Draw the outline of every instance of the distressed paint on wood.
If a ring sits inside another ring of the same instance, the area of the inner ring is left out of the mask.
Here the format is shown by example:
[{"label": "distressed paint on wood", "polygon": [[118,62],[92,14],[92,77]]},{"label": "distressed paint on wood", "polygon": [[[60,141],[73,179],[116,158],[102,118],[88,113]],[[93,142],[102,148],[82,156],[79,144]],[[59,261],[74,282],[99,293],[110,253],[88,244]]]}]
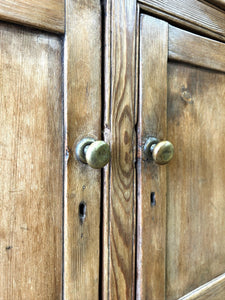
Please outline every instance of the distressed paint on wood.
[{"label": "distressed paint on wood", "polygon": [[0,299],[61,299],[62,293],[62,193],[63,182],[62,165],[63,161],[62,152],[62,123],[61,78],[61,41],[56,37],[52,35],[29,31],[22,28],[0,23],[0,85],[1,89],[0,100],[0,175],[1,179],[0,200]]},{"label": "distressed paint on wood", "polygon": [[0,0],[0,19],[8,22],[12,22],[39,28],[44,30],[63,33],[64,31],[64,0],[46,0],[42,1],[38,0]]},{"label": "distressed paint on wood", "polygon": [[[65,80],[65,129],[66,139],[65,150],[67,154],[65,165],[65,215],[64,230],[65,234],[64,249],[64,259],[65,263],[64,272],[64,295],[65,299],[98,299],[99,295],[99,276],[100,272],[99,268],[100,254],[100,218],[101,196],[101,170],[95,170],[77,160],[74,153],[74,147],[79,140],[87,136],[101,139],[101,12],[100,1],[95,0],[87,1],[80,0],[75,1],[71,0],[66,0],[66,37],[64,50],[65,60],[65,70],[64,74]],[[83,212],[86,206],[85,218],[81,219],[79,215],[82,210],[80,205],[85,205]]]},{"label": "distressed paint on wood", "polygon": [[112,150],[110,170],[105,181],[109,194],[105,193],[104,202],[109,207],[104,212],[104,266],[107,270],[108,275],[104,282],[104,289],[108,289],[104,294],[105,299],[133,299],[134,295],[135,281],[135,212],[136,208],[135,199],[135,167],[134,163],[135,153],[135,111],[134,107],[135,83],[135,37],[136,15],[136,1],[132,0],[126,1],[114,0],[111,4],[107,11],[110,11],[110,15],[111,21],[106,29],[106,37],[110,36],[111,44],[110,63],[106,56],[106,70],[107,68],[106,78],[111,78],[110,93],[106,92],[107,97],[106,100],[110,99],[110,105],[106,105],[105,118],[105,136],[110,137]]},{"label": "distressed paint on wood", "polygon": [[[143,155],[143,147],[147,139],[151,136],[156,137],[161,140],[166,139],[167,131],[167,64],[168,42],[168,23],[146,15],[141,15],[140,24],[140,63],[139,104],[138,141],[138,163],[137,184],[138,188],[137,231],[137,299],[164,299],[165,291],[165,284],[166,232],[166,166],[159,166],[152,162],[147,160]],[[156,203],[151,203],[151,196],[154,192]]]}]

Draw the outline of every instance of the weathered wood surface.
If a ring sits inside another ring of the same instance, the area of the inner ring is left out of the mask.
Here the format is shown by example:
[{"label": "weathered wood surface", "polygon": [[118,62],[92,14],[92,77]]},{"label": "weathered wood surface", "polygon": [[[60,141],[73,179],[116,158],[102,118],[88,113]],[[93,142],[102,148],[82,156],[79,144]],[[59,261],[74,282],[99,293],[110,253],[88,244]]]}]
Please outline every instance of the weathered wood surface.
[{"label": "weathered wood surface", "polygon": [[134,163],[135,153],[135,111],[134,107],[135,83],[135,37],[136,15],[136,1],[131,0],[127,1],[114,0],[109,7],[111,21],[107,23],[106,34],[107,38],[110,33],[111,41],[111,51],[110,55],[111,63],[106,57],[106,79],[111,78],[110,92],[106,92],[106,103],[110,98],[110,105],[106,105],[104,127],[105,125],[105,134],[111,141],[112,149],[111,162],[109,174],[105,181],[106,186],[105,191],[109,191],[104,198],[104,204],[109,206],[104,211],[104,268],[107,268],[107,277],[104,281],[104,295],[105,299],[133,299],[135,291],[135,214],[136,207],[135,200],[135,167]]},{"label": "weathered wood surface", "polygon": [[211,4],[216,6],[222,9],[225,9],[225,0],[206,0],[207,2],[211,3]]},{"label": "weathered wood surface", "polygon": [[46,0],[42,1],[38,0],[0,0],[0,20],[17,23],[34,27],[49,31],[64,33],[64,0]]},{"label": "weathered wood surface", "polygon": [[206,283],[205,285],[201,286],[195,290],[188,294],[180,298],[179,300],[220,300],[224,298],[225,294],[225,274],[223,274],[219,276],[211,281]]},{"label": "weathered wood surface", "polygon": [[225,72],[225,61],[224,57],[225,51],[225,44],[220,42],[214,41],[210,39],[182,30],[172,26],[169,26],[169,59],[176,60],[187,63],[207,68]]},{"label": "weathered wood surface", "polygon": [[[105,1],[103,6],[104,12],[104,17],[102,21],[104,22],[104,31],[102,31],[102,39],[104,42],[104,47],[102,48],[104,52],[104,63],[103,67],[104,71],[103,81],[104,87],[104,93],[103,97],[104,101],[104,126],[103,130],[104,140],[110,144],[111,144],[110,117],[111,119],[111,16],[110,18],[111,10],[111,4],[109,1]],[[109,186],[110,176],[110,163],[104,168],[103,181],[103,195],[102,234],[102,266],[101,270],[102,274],[102,286],[101,296],[103,300],[108,299],[109,295],[109,289],[110,281],[109,272],[110,262],[109,258],[110,254],[109,236],[110,224],[110,212],[109,208],[110,202],[110,190]]]},{"label": "weathered wood surface", "polygon": [[139,0],[142,9],[158,16],[167,20],[170,20],[175,23],[183,27],[188,28],[195,31],[207,36],[215,38],[220,40],[225,41],[225,21],[224,14],[221,10],[215,9],[215,8],[200,1],[196,0]]},{"label": "weathered wood surface", "polygon": [[224,272],[225,268],[225,208],[224,195],[225,189],[224,185],[225,177],[224,159],[225,155],[224,143],[225,113],[224,99],[225,91],[225,73],[218,72],[177,63],[169,63],[168,70],[168,139],[174,144],[175,150],[174,158],[168,166],[167,211],[167,300],[176,299],[206,283]]},{"label": "weathered wood surface", "polygon": [[[167,131],[167,64],[168,42],[168,23],[142,14],[140,24],[140,81],[138,137],[138,162],[137,183],[138,187],[137,232],[137,299],[164,299],[165,291],[165,285],[166,225],[166,166],[158,166],[151,161],[146,160],[143,154],[143,147],[147,139],[151,136],[156,137],[161,140],[166,139]],[[151,196],[155,195],[155,203],[151,202]]]},{"label": "weathered wood surface", "polygon": [[1,93],[0,98],[0,179],[0,217],[0,299],[61,299],[62,293],[62,190],[63,185],[62,170],[62,126],[61,75],[61,42],[57,37],[47,34],[29,31],[12,25],[0,24],[0,71],[1,75],[0,80]]},{"label": "weathered wood surface", "polygon": [[[64,76],[65,84],[65,129],[66,139],[65,150],[67,154],[65,164],[65,218],[64,227],[65,231],[64,252],[64,295],[65,299],[84,299],[89,300],[98,299],[99,295],[99,280],[100,240],[101,175],[101,170],[95,170],[77,160],[74,154],[74,147],[79,140],[87,136],[101,139],[101,12],[100,1],[95,0],[87,1],[79,0],[81,1],[66,0],[66,37],[64,51],[65,58],[64,62],[65,68]],[[79,215],[79,206],[83,204],[86,208],[83,220]]]}]

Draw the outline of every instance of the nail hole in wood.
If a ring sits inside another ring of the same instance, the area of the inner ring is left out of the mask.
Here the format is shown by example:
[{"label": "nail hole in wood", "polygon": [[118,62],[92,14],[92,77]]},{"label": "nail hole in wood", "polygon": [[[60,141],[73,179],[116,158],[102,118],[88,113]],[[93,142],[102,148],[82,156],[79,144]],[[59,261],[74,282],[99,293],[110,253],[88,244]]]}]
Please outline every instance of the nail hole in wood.
[{"label": "nail hole in wood", "polygon": [[86,217],[86,209],[87,211],[86,203],[82,201],[79,205],[79,216],[81,224],[83,224],[84,221]]},{"label": "nail hole in wood", "polygon": [[7,251],[12,249],[14,247],[10,246],[8,246],[5,248]]},{"label": "nail hole in wood", "polygon": [[150,198],[151,204],[152,207],[156,205],[156,199],[155,192],[151,192]]}]

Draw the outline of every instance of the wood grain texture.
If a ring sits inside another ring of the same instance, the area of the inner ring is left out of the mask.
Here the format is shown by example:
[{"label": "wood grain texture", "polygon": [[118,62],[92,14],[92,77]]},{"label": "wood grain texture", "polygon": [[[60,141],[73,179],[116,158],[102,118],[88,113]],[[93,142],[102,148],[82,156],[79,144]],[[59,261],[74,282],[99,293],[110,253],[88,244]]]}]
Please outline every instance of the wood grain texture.
[{"label": "wood grain texture", "polygon": [[221,11],[203,3],[197,0],[191,0],[187,1],[183,0],[139,0],[139,3],[144,4],[142,7],[145,10],[155,14],[159,16],[180,24],[184,27],[203,33],[205,35],[224,41],[225,39],[225,22],[224,13]]},{"label": "wood grain texture", "polygon": [[[108,203],[108,208],[107,212],[109,223],[104,225],[104,232],[108,234],[107,241],[105,237],[104,251],[108,253],[105,255],[104,266],[107,270],[108,275],[104,284],[105,288],[107,280],[108,290],[107,295],[104,291],[105,299],[133,299],[134,295],[135,277],[135,208],[134,176],[135,170],[134,162],[135,152],[135,126],[134,122],[135,116],[134,108],[135,82],[135,37],[136,15],[136,1],[132,0],[124,1],[116,0],[111,2],[110,9],[110,25],[107,29],[106,37],[109,37],[108,32],[110,33],[111,46],[110,61],[106,67],[110,75],[111,80],[110,85],[110,104],[105,107],[111,111],[105,111],[105,136],[108,135],[111,139],[112,150],[110,171],[110,176],[106,182],[109,193],[105,195],[104,203]],[[109,99],[109,93],[105,100]],[[104,217],[104,223],[108,220]]]},{"label": "wood grain texture", "polygon": [[224,58],[225,48],[225,44],[220,42],[214,41],[210,39],[182,30],[172,26],[169,26],[169,59],[174,60],[180,61],[191,64],[196,65],[203,67],[220,71],[225,71],[225,62]]},{"label": "wood grain texture", "polygon": [[8,300],[15,299],[62,299],[62,189],[63,185],[62,162],[62,112],[61,89],[61,42],[57,37],[41,33],[29,31],[10,25],[0,24],[0,85],[1,89],[0,102],[0,157],[1,161],[0,172],[1,181],[0,196],[0,216],[1,220],[0,229],[0,299]]},{"label": "wood grain texture", "polygon": [[17,23],[34,27],[49,31],[64,33],[64,0],[49,0],[45,1],[33,0],[0,0],[0,20]]},{"label": "wood grain texture", "polygon": [[[101,139],[101,27],[101,11],[100,2],[96,0],[89,1],[77,0],[68,0],[66,3],[66,21],[65,60],[65,116],[66,143],[65,180],[65,221],[64,225],[65,231],[64,256],[65,265],[64,272],[64,295],[65,299],[88,299],[93,300],[99,297],[100,223],[101,187],[101,170],[95,170],[77,160],[74,153],[75,146],[79,140],[85,137],[93,137],[97,139]],[[79,215],[79,206],[82,202],[86,207],[85,217],[82,221]]]},{"label": "wood grain texture", "polygon": [[225,9],[225,0],[205,0],[208,2],[222,9]]},{"label": "wood grain texture", "polygon": [[169,63],[168,70],[168,139],[174,144],[175,152],[174,158],[168,166],[167,233],[167,300],[176,299],[225,272],[225,211],[224,192],[225,170],[223,164],[225,153],[224,145],[225,141],[224,131],[225,125],[225,107],[224,103],[225,87],[225,74],[218,72],[176,63]]},{"label": "wood grain texture", "polygon": [[179,300],[220,300],[224,298],[225,294],[225,274],[222,274],[222,275],[215,278],[211,281],[206,283],[205,285],[201,286],[195,290],[188,294],[180,298]]},{"label": "wood grain texture", "polygon": [[[166,228],[166,166],[159,166],[152,162],[147,160],[143,155],[143,147],[148,137],[152,136],[162,140],[166,139],[167,131],[167,64],[168,42],[168,24],[165,22],[146,15],[142,15],[140,23],[140,77],[138,137],[138,171],[137,175],[138,197],[138,207],[137,212],[138,216],[137,233],[137,299],[164,299],[165,293],[165,286]],[[156,205],[151,204],[151,193],[155,193]]]},{"label": "wood grain texture", "polygon": [[[104,24],[104,30],[102,38],[104,39],[104,46],[103,50],[104,56],[104,74],[103,78],[104,86],[104,128],[103,130],[104,140],[110,144],[111,144],[111,132],[110,128],[111,108],[111,1],[105,1],[103,6],[104,14],[103,22]],[[110,221],[110,187],[110,163],[104,168],[103,181],[103,203],[102,236],[102,267],[101,271],[102,273],[102,287],[101,296],[103,300],[108,299],[109,295],[110,275],[109,277],[110,249],[109,239]]]}]

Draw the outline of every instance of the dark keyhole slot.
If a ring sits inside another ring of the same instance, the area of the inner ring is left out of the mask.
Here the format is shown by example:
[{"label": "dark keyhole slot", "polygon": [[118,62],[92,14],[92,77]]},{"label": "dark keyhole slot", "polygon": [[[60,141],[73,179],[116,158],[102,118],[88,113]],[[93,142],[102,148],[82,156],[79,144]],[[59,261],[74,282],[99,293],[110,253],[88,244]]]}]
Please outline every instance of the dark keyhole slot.
[{"label": "dark keyhole slot", "polygon": [[151,206],[155,206],[156,204],[156,199],[155,192],[151,192],[150,201],[151,199]]},{"label": "dark keyhole slot", "polygon": [[86,215],[86,211],[87,209],[86,204],[85,202],[81,202],[79,205],[79,216],[81,223],[83,223],[85,219]]}]

